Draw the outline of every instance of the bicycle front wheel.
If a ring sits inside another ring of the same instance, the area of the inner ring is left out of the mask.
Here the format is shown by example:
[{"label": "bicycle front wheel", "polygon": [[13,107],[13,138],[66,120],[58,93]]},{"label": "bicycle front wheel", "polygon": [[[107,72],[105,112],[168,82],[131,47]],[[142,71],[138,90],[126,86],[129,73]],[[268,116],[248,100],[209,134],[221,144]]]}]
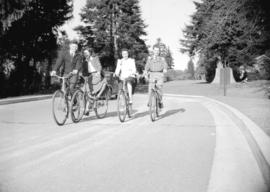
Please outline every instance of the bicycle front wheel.
[{"label": "bicycle front wheel", "polygon": [[95,107],[94,111],[95,110],[96,117],[100,119],[105,117],[107,113],[108,107],[108,101],[110,96],[109,95],[109,90],[107,89],[103,95],[102,93],[102,95],[96,102]]},{"label": "bicycle front wheel", "polygon": [[52,98],[52,110],[54,119],[57,124],[61,126],[62,125],[65,123],[68,117],[69,111],[68,103],[67,99],[64,94],[61,90],[57,90],[54,94]]},{"label": "bicycle front wheel", "polygon": [[79,122],[82,118],[84,114],[86,106],[86,101],[84,92],[80,90],[77,90],[73,95],[71,101],[71,117],[73,122],[75,123]]},{"label": "bicycle front wheel", "polygon": [[118,94],[118,99],[117,97],[118,105],[118,115],[120,122],[124,122],[127,114],[127,103],[124,91],[122,90],[120,90]]},{"label": "bicycle front wheel", "polygon": [[154,121],[157,119],[158,115],[158,102],[157,95],[154,90],[153,92],[152,90],[150,97],[150,101],[149,105],[150,104],[149,108],[150,116],[151,120]]}]

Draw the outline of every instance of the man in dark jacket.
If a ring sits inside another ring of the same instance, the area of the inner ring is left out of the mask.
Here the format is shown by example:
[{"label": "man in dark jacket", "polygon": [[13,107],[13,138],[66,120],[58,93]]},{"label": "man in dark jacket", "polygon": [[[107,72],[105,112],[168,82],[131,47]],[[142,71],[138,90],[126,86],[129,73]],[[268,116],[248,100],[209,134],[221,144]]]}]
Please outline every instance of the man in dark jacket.
[{"label": "man in dark jacket", "polygon": [[76,43],[72,42],[71,42],[58,52],[58,55],[55,66],[53,68],[51,75],[52,76],[56,75],[56,73],[61,67],[61,74],[65,76],[71,73],[73,74],[71,78],[69,79],[70,85],[70,89],[71,93],[73,93],[75,89],[75,86],[78,80],[79,71],[81,71],[83,58],[79,50],[78,52],[78,46]]}]

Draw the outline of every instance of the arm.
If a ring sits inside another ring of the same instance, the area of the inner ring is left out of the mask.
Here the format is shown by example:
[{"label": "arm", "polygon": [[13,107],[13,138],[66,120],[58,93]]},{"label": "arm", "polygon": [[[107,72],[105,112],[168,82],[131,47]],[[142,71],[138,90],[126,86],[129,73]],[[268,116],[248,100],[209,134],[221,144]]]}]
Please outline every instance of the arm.
[{"label": "arm", "polygon": [[80,71],[82,70],[83,61],[82,56],[81,54],[77,54],[75,58],[74,57],[75,61],[75,70]]},{"label": "arm", "polygon": [[99,58],[100,57],[95,57],[95,65],[97,72],[101,72],[102,68]]},{"label": "arm", "polygon": [[163,73],[166,73],[167,71],[168,66],[166,61],[165,58],[162,58],[163,66]]},{"label": "arm", "polygon": [[113,73],[117,76],[119,76],[121,68],[120,70],[120,64],[121,60],[118,59],[117,64],[117,68],[116,66],[115,73]]},{"label": "arm", "polygon": [[132,60],[132,65],[131,66],[132,74],[136,74],[136,70],[137,72],[136,67],[135,60],[133,58]]},{"label": "arm", "polygon": [[59,52],[58,50],[58,54],[55,66],[53,67],[53,71],[57,71],[63,64],[64,58],[64,53],[61,49]]},{"label": "arm", "polygon": [[146,72],[150,71],[150,57],[149,59],[148,57],[147,62],[145,66],[145,70]]}]

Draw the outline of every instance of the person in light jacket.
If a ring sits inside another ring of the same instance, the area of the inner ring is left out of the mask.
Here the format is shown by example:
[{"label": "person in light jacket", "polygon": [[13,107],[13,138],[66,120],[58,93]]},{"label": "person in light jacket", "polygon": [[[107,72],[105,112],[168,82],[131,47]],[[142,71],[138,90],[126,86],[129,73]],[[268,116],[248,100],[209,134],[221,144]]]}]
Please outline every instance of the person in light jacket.
[{"label": "person in light jacket", "polygon": [[129,58],[129,54],[127,49],[122,49],[121,51],[122,57],[123,58],[118,60],[116,69],[114,75],[119,77],[121,81],[126,81],[127,85],[128,92],[130,100],[129,103],[130,104],[134,103],[133,102],[132,93],[132,85],[135,84],[136,80],[136,69],[135,60],[131,58]]}]

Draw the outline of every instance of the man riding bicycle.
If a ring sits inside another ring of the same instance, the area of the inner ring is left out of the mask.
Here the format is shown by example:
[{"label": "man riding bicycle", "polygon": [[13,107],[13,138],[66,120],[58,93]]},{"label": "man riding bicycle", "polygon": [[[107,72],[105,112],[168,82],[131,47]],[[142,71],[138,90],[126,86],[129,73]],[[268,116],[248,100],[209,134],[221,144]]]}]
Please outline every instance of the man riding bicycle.
[{"label": "man riding bicycle", "polygon": [[117,63],[117,66],[115,71],[114,76],[118,76],[120,79],[121,80],[126,82],[128,91],[129,99],[129,103],[130,105],[133,103],[132,94],[133,91],[132,90],[133,84],[135,84],[136,78],[135,80],[136,70],[135,60],[131,58],[129,58],[128,51],[127,49],[122,49],[122,59],[119,59]]},{"label": "man riding bicycle", "polygon": [[81,54],[78,50],[78,46],[77,43],[73,42],[67,42],[64,46],[58,53],[58,55],[55,66],[54,65],[53,69],[51,73],[51,76],[55,76],[57,71],[61,68],[61,74],[65,76],[70,74],[71,73],[73,74],[71,78],[69,80],[69,88],[71,93],[74,93],[76,84],[78,80],[78,73],[81,69],[82,65],[82,60],[83,58]]},{"label": "man riding bicycle", "polygon": [[[148,92],[149,98],[150,100],[151,89],[154,87],[155,83],[154,81],[157,80],[157,85],[159,89],[160,97],[160,108],[163,108],[163,103],[162,98],[163,92],[164,74],[165,73],[167,72],[167,64],[164,58],[160,56],[159,57],[160,51],[158,46],[154,46],[153,49],[153,56],[148,58],[145,68],[145,73],[149,74],[149,87]],[[147,105],[149,106],[149,99]]]}]

